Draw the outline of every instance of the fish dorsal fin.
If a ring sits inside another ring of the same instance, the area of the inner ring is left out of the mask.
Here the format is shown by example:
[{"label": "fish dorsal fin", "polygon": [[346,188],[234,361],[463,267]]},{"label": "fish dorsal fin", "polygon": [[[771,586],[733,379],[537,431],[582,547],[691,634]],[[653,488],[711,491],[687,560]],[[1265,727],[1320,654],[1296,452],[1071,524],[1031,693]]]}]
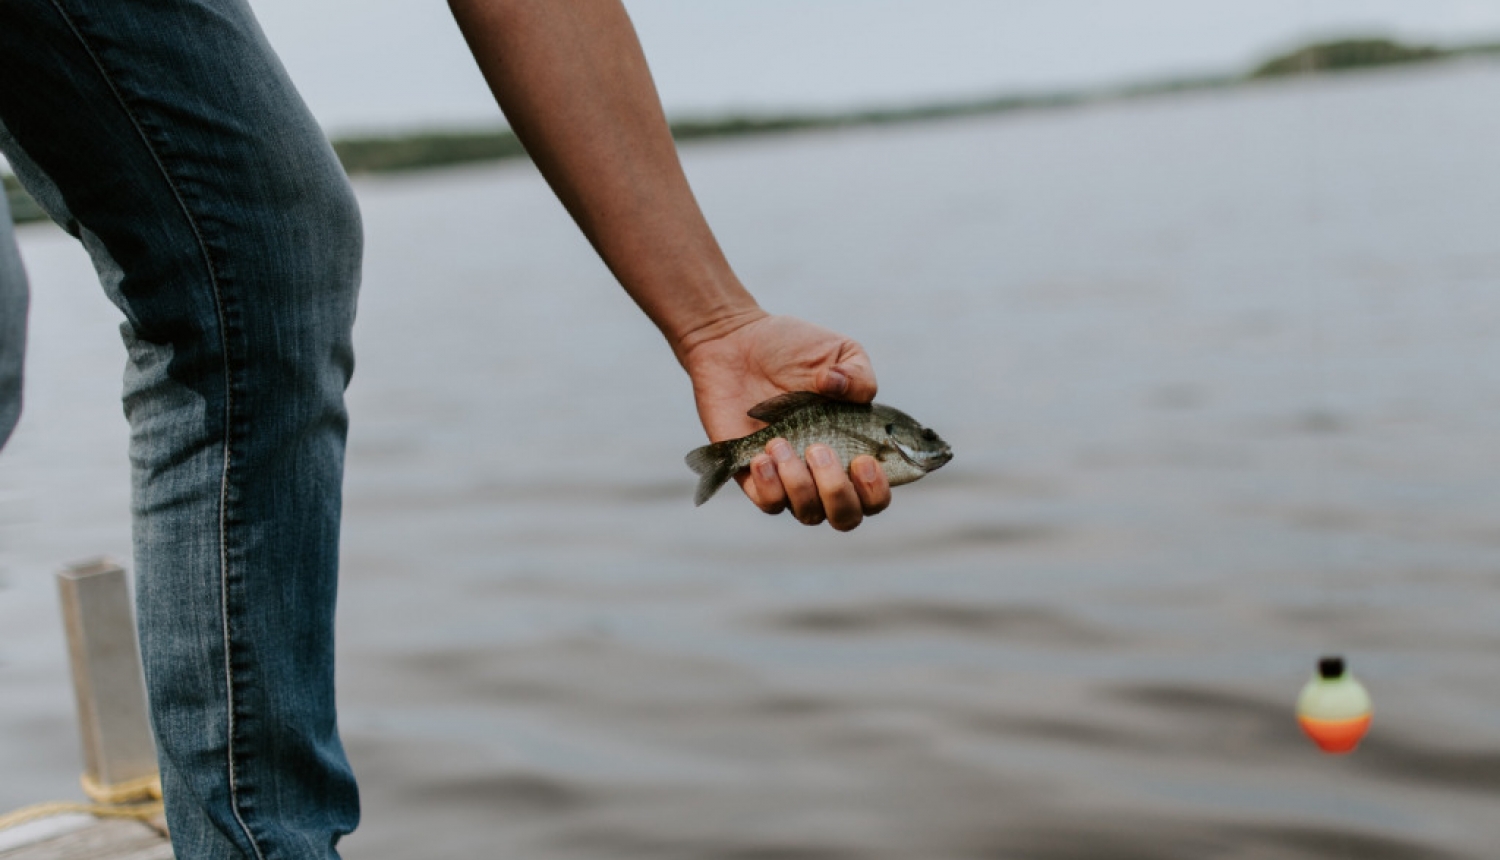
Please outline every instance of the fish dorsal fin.
[{"label": "fish dorsal fin", "polygon": [[799,391],[785,393],[766,400],[756,405],[748,411],[749,417],[771,424],[775,423],[809,406],[829,402],[830,399],[813,392]]}]

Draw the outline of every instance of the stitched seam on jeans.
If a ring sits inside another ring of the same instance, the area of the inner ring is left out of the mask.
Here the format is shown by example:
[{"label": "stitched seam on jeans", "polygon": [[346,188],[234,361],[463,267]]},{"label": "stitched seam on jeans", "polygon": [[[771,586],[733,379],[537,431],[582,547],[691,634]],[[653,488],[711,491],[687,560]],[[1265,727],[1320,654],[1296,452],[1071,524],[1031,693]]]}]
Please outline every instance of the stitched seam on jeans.
[{"label": "stitched seam on jeans", "polygon": [[221,610],[225,656],[226,708],[226,746],[231,812],[258,859],[264,860],[265,855],[240,812],[235,759],[235,701],[228,605],[228,546],[227,529],[234,406],[233,383],[224,299],[207,244],[190,208],[149,136],[99,56],[58,0],[49,1],[87,54],[147,150],[187,221],[199,249],[214,295],[224,367],[224,457],[221,478],[219,521]]}]

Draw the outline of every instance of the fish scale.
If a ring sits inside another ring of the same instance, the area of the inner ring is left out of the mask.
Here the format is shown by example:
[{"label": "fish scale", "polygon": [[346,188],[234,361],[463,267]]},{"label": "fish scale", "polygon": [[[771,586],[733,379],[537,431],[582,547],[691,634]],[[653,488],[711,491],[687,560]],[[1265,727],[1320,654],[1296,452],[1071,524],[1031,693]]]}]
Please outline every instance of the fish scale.
[{"label": "fish scale", "polygon": [[694,502],[700,506],[739,470],[747,468],[752,460],[773,438],[785,438],[802,458],[811,444],[824,444],[834,451],[846,471],[851,461],[862,455],[874,456],[892,486],[909,483],[952,460],[952,448],[935,433],[902,411],[880,404],[859,404],[836,400],[810,392],[790,392],[760,403],[749,411],[750,417],[767,422],[768,426],[746,436],[700,447],[687,455],[686,462],[700,478]]}]

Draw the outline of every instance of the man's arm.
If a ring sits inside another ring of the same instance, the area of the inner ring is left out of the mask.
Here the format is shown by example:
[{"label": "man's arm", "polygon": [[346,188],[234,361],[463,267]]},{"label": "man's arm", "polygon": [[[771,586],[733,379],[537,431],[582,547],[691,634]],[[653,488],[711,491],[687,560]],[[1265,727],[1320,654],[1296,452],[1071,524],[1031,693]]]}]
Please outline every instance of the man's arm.
[{"label": "man's arm", "polygon": [[[813,390],[858,401],[872,400],[877,385],[866,354],[854,341],[796,319],[768,316],[735,276],[705,220],[686,180],[637,36],[619,0],[450,0],[450,6],[503,112],[552,188],[619,282],[659,329],[692,379],[700,418],[712,440],[737,437],[757,428],[744,412],[759,401],[787,390]],[[814,448],[803,463],[783,441],[758,458],[741,485],[756,504],[771,514],[790,506],[800,521],[814,525],[827,517],[836,528],[847,529],[889,504],[890,487],[872,458],[857,460],[849,475]]]}]

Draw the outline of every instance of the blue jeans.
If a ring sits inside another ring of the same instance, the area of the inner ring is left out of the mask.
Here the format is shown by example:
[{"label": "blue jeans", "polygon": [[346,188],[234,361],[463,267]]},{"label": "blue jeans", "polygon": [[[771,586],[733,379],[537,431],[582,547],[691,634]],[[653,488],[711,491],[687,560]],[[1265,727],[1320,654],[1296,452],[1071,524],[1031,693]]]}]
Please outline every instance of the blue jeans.
[{"label": "blue jeans", "polygon": [[[0,148],[39,203],[89,250],[106,293],[123,314],[122,334],[128,352],[123,401],[131,432],[135,569],[141,640],[171,833],[178,858],[336,858],[335,843],[358,822],[357,790],[335,727],[333,629],[346,415],[342,396],[352,371],[351,337],[362,244],[357,208],[341,166],[241,0],[0,0]],[[6,432],[15,408],[26,291],[8,228],[0,241],[0,423]]]}]

